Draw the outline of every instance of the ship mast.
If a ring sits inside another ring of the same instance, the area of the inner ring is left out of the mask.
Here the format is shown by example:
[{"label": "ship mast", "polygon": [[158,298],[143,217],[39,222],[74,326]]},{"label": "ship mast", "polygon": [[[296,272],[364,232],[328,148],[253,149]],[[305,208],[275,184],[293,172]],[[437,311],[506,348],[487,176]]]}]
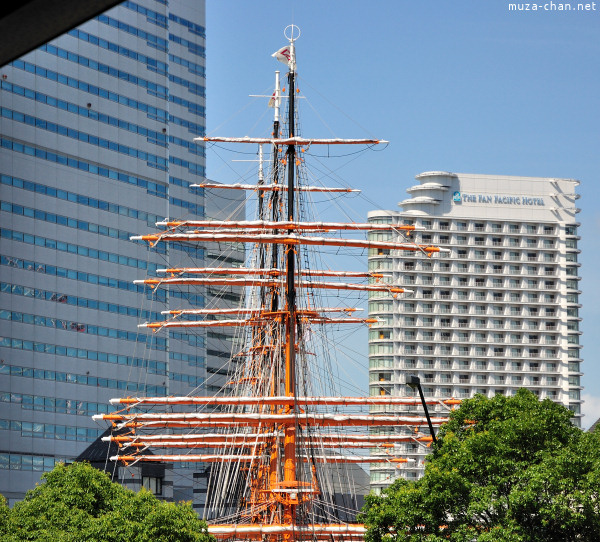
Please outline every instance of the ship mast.
[{"label": "ship mast", "polygon": [[[285,354],[285,394],[288,398],[297,396],[296,387],[296,300],[295,267],[296,252],[294,245],[290,244],[286,246],[286,304],[285,325],[286,331]],[[296,436],[297,424],[285,427],[284,448],[284,488],[289,492],[289,498],[284,503],[284,512],[283,516],[284,524],[292,524],[294,520],[297,501],[293,496],[298,491],[296,457]],[[295,64],[294,28],[292,24],[289,38],[288,107],[288,136],[291,140],[295,136]],[[287,150],[287,221],[295,223],[295,170],[296,166],[295,145],[289,144]],[[287,411],[297,413],[295,406],[286,406]]]},{"label": "ship mast", "polygon": [[[209,308],[165,311],[165,321],[144,323],[139,326],[158,332],[172,328],[236,327],[244,331],[243,348],[233,356],[241,361],[231,383],[233,395],[214,397],[142,397],[114,399],[123,410],[96,418],[112,421],[118,429],[128,428],[130,432],[106,437],[118,444],[121,450],[115,461],[195,461],[214,464],[209,490],[215,494],[208,530],[219,539],[276,542],[304,540],[337,542],[362,539],[365,526],[346,522],[338,513],[333,490],[322,483],[330,467],[341,463],[387,463],[397,466],[407,461],[393,452],[399,442],[429,443],[429,438],[421,429],[428,421],[422,416],[353,413],[339,414],[338,407],[387,409],[399,405],[420,405],[420,399],[388,396],[366,397],[311,396],[307,381],[310,376],[305,335],[310,326],[329,324],[378,324],[377,320],[354,316],[355,307],[317,306],[304,300],[304,295],[331,289],[380,293],[394,297],[411,292],[390,282],[390,275],[372,272],[355,272],[302,268],[300,256],[315,246],[327,247],[416,251],[427,257],[443,250],[438,247],[414,244],[407,237],[416,227],[395,225],[301,221],[298,199],[308,192],[353,192],[349,190],[300,184],[298,148],[313,145],[375,145],[382,141],[370,139],[314,139],[297,136],[295,42],[300,35],[297,26],[291,25],[285,30],[289,45],[272,55],[287,63],[287,133],[281,138],[280,106],[282,99],[279,76],[276,71],[272,138],[205,137],[205,141],[259,144],[259,177],[256,185],[223,185],[207,182],[198,186],[252,190],[258,195],[257,219],[253,221],[167,220],[156,224],[164,229],[159,233],[132,237],[150,243],[250,243],[255,249],[254,267],[185,267],[156,270],[166,276],[135,281],[151,288],[168,288],[178,285],[226,285],[250,288],[255,305],[237,309]],[[384,231],[396,236],[391,240],[344,239],[339,234]],[[272,155],[270,178],[265,185],[262,148],[270,144]],[[406,435],[378,435],[369,431],[375,427],[411,429]],[[371,448],[379,451],[368,455],[348,455],[341,450],[350,448]],[[456,400],[427,401],[450,409]],[[434,426],[445,422],[446,416],[433,417]],[[145,454],[149,446],[163,453]]]}]

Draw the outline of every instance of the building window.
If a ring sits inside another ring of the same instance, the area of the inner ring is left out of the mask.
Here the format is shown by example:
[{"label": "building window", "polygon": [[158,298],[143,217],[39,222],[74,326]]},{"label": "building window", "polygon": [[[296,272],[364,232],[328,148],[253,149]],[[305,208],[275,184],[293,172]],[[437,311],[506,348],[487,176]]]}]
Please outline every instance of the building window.
[{"label": "building window", "polygon": [[570,390],[569,393],[569,399],[580,400],[580,390]]},{"label": "building window", "polygon": [[153,494],[156,495],[162,495],[162,478],[149,476],[142,476],[142,486]]}]

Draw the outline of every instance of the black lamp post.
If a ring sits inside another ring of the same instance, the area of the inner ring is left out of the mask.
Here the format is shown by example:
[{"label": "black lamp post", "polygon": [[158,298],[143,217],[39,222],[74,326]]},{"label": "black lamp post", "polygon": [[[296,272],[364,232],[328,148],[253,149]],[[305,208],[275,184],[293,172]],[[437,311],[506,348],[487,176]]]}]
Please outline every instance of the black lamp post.
[{"label": "black lamp post", "polygon": [[433,441],[433,442],[437,444],[437,440],[435,435],[433,426],[430,417],[420,382],[420,378],[415,375],[408,375],[406,384],[413,389],[417,388],[419,393],[420,397],[425,413],[429,428]]}]

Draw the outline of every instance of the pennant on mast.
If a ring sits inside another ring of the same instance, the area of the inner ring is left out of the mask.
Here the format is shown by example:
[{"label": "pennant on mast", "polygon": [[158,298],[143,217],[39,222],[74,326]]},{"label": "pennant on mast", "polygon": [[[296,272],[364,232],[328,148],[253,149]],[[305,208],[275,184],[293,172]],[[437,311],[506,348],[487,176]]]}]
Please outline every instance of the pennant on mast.
[{"label": "pennant on mast", "polygon": [[286,45],[271,55],[279,61],[287,65],[291,62],[292,56],[291,47],[288,45]]}]

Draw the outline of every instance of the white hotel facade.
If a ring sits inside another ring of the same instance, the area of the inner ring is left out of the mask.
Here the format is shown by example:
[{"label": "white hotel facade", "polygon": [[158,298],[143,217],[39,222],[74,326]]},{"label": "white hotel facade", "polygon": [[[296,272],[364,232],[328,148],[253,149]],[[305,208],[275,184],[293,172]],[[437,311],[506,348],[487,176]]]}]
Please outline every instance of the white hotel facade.
[{"label": "white hotel facade", "polygon": [[[431,244],[449,249],[448,253],[435,254],[430,258],[421,253],[378,251],[369,253],[369,269],[384,271],[394,284],[401,284],[415,293],[395,299],[391,295],[369,298],[369,316],[378,318],[380,323],[371,328],[369,337],[370,393],[403,396],[415,393],[405,384],[408,375],[419,375],[426,398],[469,397],[479,393],[489,396],[497,394],[513,395],[521,386],[530,389],[542,399],[549,398],[570,408],[578,425],[581,417],[581,365],[578,240],[576,180],[564,179],[427,172],[416,176],[418,183],[407,190],[409,197],[399,203],[400,211],[377,210],[369,213],[369,222],[412,223],[421,228],[413,238],[418,243]],[[411,480],[421,475],[427,448],[416,442],[402,445],[404,454],[415,460],[399,470],[384,466],[371,468],[371,482],[374,489],[384,487],[401,474]],[[382,239],[393,234],[371,233],[372,238]]]}]

